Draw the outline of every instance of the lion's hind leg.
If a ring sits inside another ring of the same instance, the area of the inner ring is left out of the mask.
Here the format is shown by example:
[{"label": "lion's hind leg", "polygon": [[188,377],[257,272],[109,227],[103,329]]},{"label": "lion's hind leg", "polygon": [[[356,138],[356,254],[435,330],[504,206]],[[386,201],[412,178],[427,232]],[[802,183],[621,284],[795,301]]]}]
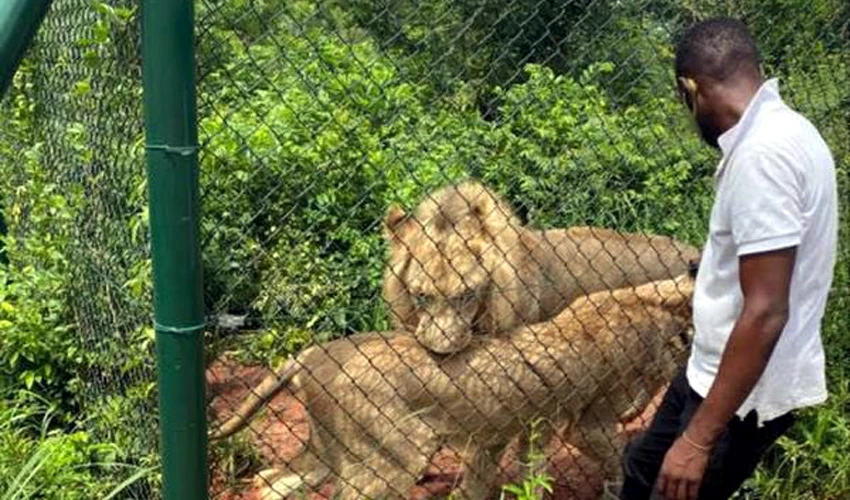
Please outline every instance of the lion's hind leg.
[{"label": "lion's hind leg", "polygon": [[461,498],[469,500],[483,500],[496,497],[499,491],[497,481],[499,474],[499,460],[505,448],[505,443],[499,443],[491,446],[480,446],[470,445],[463,450],[458,450],[462,457],[464,469],[462,481],[458,488]]},{"label": "lion's hind leg", "polygon": [[394,498],[406,498],[409,490],[422,478],[432,458],[440,448],[441,442],[432,428],[417,417],[403,418],[391,411],[392,417],[382,426],[378,425],[371,428],[369,432],[355,432],[347,438],[348,449],[338,457],[340,463],[336,491],[340,500]]},{"label": "lion's hind leg", "polygon": [[624,437],[618,432],[619,417],[622,412],[616,410],[611,401],[603,398],[588,409],[570,430],[569,435],[569,442],[578,448],[582,453],[598,462],[602,468],[603,473],[607,479],[618,480],[620,473],[620,456],[625,445]]},{"label": "lion's hind leg", "polygon": [[392,498],[406,498],[409,490],[421,479],[430,461],[431,456],[435,454],[437,447],[413,454],[400,461],[395,457],[391,457],[389,453],[376,451],[374,455],[362,461],[350,456],[345,459],[338,478],[336,491],[340,500]]}]

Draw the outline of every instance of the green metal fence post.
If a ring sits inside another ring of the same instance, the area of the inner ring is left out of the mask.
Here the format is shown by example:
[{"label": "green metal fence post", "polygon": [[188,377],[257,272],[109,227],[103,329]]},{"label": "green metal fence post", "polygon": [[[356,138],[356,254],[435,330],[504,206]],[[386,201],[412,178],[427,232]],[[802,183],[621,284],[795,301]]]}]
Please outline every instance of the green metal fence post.
[{"label": "green metal fence post", "polygon": [[[1,0],[0,5],[0,99],[4,96],[25,53],[49,9],[52,0]],[[7,264],[4,239],[0,238],[0,264]],[[7,232],[4,215],[0,206],[0,236],[5,237]]]},{"label": "green metal fence post", "polygon": [[0,98],[4,95],[19,64],[43,20],[51,4],[51,0],[1,0],[0,5]]},{"label": "green metal fence post", "polygon": [[195,500],[208,498],[207,445],[205,415],[203,345],[204,319],[199,233],[198,185],[193,0],[143,0],[142,5],[142,52],[148,181],[154,281],[154,304],[158,367],[160,422],[164,484],[163,496],[167,500]]}]

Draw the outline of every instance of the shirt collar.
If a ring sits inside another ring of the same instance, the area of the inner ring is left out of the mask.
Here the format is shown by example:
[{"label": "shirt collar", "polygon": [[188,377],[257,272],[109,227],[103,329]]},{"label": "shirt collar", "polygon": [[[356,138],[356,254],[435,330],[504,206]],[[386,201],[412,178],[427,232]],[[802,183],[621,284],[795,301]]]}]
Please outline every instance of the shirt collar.
[{"label": "shirt collar", "polygon": [[[748,104],[746,109],[737,123],[718,137],[718,144],[723,154],[724,159],[728,158],[731,153],[752,125],[753,121],[765,104],[781,100],[779,92],[778,81],[775,77],[764,82]],[[722,169],[723,162],[718,170]]]}]

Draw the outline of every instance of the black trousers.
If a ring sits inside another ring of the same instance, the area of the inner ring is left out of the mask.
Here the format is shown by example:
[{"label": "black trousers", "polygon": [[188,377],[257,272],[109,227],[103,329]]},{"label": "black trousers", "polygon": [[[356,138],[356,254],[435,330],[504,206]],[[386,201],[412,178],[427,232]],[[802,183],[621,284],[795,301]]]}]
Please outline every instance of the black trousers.
[{"label": "black trousers", "polygon": [[[623,458],[624,480],[620,496],[621,500],[645,500],[651,498],[657,477],[667,451],[685,429],[702,399],[688,384],[683,368],[673,380],[648,429],[633,440],[626,447]],[[753,410],[743,420],[736,416],[730,422],[712,452],[699,494],[700,500],[723,500],[729,498],[754,471],[766,450],[793,425],[795,418],[793,413],[788,413],[765,423],[757,429],[757,415]]]}]

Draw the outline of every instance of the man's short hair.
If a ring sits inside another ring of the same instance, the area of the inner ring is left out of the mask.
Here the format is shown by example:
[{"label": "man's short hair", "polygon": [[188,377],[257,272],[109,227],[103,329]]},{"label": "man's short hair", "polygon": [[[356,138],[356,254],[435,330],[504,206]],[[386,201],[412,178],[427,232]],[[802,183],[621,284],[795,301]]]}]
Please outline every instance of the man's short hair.
[{"label": "man's short hair", "polygon": [[733,18],[719,17],[697,23],[684,32],[677,45],[675,61],[675,69],[677,76],[705,76],[721,81],[743,72],[759,75],[760,55],[755,41],[744,23]]}]

